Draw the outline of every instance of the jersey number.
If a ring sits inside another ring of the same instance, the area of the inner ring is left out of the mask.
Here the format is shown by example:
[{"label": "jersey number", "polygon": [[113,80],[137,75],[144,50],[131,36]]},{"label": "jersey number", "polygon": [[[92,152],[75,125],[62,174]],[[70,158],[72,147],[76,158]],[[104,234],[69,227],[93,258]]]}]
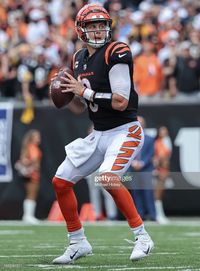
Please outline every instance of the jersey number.
[{"label": "jersey number", "polygon": [[[97,112],[98,110],[98,104],[96,104],[92,102],[90,102],[89,106],[92,112]],[[88,79],[86,78],[82,78],[81,81],[84,86],[91,89],[91,85]]]}]

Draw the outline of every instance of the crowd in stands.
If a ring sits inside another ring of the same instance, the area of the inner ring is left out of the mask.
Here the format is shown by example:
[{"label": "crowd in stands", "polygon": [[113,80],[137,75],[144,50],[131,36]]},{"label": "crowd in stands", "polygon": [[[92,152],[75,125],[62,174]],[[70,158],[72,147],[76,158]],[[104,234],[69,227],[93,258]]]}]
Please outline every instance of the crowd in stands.
[{"label": "crowd in stands", "polygon": [[[200,0],[148,0],[144,1],[132,0],[101,0],[100,2],[110,13],[113,20],[113,40],[119,40],[129,44],[134,58],[134,78],[136,89],[141,97],[153,97],[160,96],[164,99],[172,99],[178,95],[194,95],[200,99]],[[71,58],[74,52],[82,46],[77,37],[74,27],[74,23],[77,12],[85,3],[98,2],[96,1],[72,0],[0,0],[0,98],[27,99],[31,97],[37,100],[48,99],[48,88],[51,75],[63,65],[70,66]]]}]

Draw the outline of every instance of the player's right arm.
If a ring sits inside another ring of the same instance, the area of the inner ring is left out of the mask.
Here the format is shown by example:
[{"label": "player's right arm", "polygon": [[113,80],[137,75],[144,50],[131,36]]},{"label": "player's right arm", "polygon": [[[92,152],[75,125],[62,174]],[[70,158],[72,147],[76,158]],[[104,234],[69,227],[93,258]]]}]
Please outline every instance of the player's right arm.
[{"label": "player's right arm", "polygon": [[111,89],[111,93],[109,90],[107,93],[97,92],[89,88],[78,85],[78,82],[74,82],[70,83],[71,89],[68,90],[73,91],[71,90],[76,89],[75,95],[76,94],[81,96],[87,100],[93,102],[101,107],[109,110],[112,109],[119,111],[124,111],[127,107],[129,102],[129,98],[131,89],[132,79],[131,69],[132,65],[132,55],[128,46],[124,43],[119,42],[115,42],[109,46],[108,50],[105,54],[105,61],[107,65],[108,69],[109,81]]}]

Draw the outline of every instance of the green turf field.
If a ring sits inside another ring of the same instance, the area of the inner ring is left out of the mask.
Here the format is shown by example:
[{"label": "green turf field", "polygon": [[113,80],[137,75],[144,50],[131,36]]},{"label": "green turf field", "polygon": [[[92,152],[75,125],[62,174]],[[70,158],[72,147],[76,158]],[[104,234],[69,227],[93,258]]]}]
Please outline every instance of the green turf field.
[{"label": "green turf field", "polygon": [[75,270],[140,270],[183,270],[187,271],[192,270],[200,270],[200,224],[196,223],[192,224],[188,223],[187,224],[173,223],[172,225],[162,226],[147,224],[147,228],[155,242],[155,248],[150,256],[143,260],[132,263],[129,258],[133,246],[124,239],[133,239],[128,227],[124,224],[114,225],[88,225],[84,227],[89,240],[93,246],[93,255],[77,260],[74,265],[69,265],[57,266],[51,264],[53,258],[61,254],[66,243],[65,229],[64,225],[56,225],[50,226],[46,225],[40,226],[34,226],[16,225],[12,222],[8,225],[0,224],[0,270],[13,271],[18,270],[22,271],[43,270],[64,270],[68,269]]}]

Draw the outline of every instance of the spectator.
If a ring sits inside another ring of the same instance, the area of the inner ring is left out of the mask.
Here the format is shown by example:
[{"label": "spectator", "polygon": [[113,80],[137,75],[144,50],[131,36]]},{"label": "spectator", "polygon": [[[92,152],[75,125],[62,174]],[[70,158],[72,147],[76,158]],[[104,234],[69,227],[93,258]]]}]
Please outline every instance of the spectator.
[{"label": "spectator", "polygon": [[193,56],[192,53],[192,49],[191,42],[189,41],[185,41],[180,44],[180,54],[176,59],[176,63],[173,74],[174,86],[180,93],[187,94],[191,94],[200,93],[200,56],[198,51],[197,55]]},{"label": "spectator", "polygon": [[154,47],[153,43],[149,40],[144,40],[143,43],[143,50],[142,54],[135,58],[134,80],[134,81],[136,85],[136,88],[140,96],[153,96],[159,93],[162,89],[163,74],[160,63],[158,58],[154,52]]},{"label": "spectator", "polygon": [[62,17],[63,5],[63,1],[61,0],[52,0],[48,5],[48,9],[52,24],[56,25],[60,25],[62,22]]},{"label": "spectator", "polygon": [[169,94],[170,97],[172,97],[176,96],[176,88],[174,88],[174,86],[172,78],[174,67],[176,62],[177,48],[178,43],[179,39],[179,34],[177,31],[173,30],[172,30],[168,32],[165,39],[165,46],[159,51],[158,55],[160,62],[161,62],[164,75],[164,88],[166,91],[167,92],[162,94]]},{"label": "spectator", "polygon": [[[136,204],[137,209],[142,219],[148,219],[156,222],[156,214],[154,198],[153,183],[153,172],[154,168],[153,164],[154,150],[154,138],[148,135],[144,131],[145,137],[144,144],[141,151],[139,153],[136,158],[132,163],[129,172],[134,172],[133,184],[132,195]],[[146,127],[146,123],[144,118],[140,116],[138,119],[144,129]]]},{"label": "spectator", "polygon": [[30,21],[28,25],[27,31],[27,35],[26,40],[28,43],[35,44],[39,44],[43,42],[48,36],[49,29],[48,26],[46,18],[46,14],[45,11],[38,9],[34,9],[30,11],[29,16]]},{"label": "spectator", "polygon": [[16,55],[11,52],[11,50],[7,52],[3,51],[2,54],[0,52],[1,71],[2,76],[1,79],[1,87],[2,96],[6,98],[14,98],[16,97],[18,92],[17,79],[17,64]]},{"label": "spectator", "polygon": [[[98,173],[98,171],[94,172],[94,173],[87,177],[86,178],[88,184],[90,201],[92,203],[94,210],[95,214],[95,218],[97,221],[105,219],[104,218],[104,214],[103,207],[105,207],[105,214],[107,219],[110,220],[116,220],[117,218],[117,209],[114,201],[111,196],[105,189],[101,187],[100,183],[95,184],[95,177],[99,176]],[[104,206],[102,200],[102,199],[102,195],[104,200]]]},{"label": "spectator", "polygon": [[[178,75],[173,73],[176,59],[180,58],[178,51],[180,43],[188,40],[191,44],[190,54],[194,59],[193,63],[198,62],[198,58],[200,49],[200,34],[199,14],[200,6],[198,0],[188,1],[173,1],[157,0],[151,1],[131,0],[100,0],[99,2],[110,11],[113,22],[113,40],[119,40],[128,42],[137,64],[138,60],[138,56],[141,52],[142,46],[146,46],[142,42],[150,36],[153,37],[154,43],[153,49],[155,58],[157,58],[157,53],[161,62],[162,78],[164,82],[159,83],[158,76],[157,64],[150,62],[151,66],[146,73],[148,81],[142,81],[148,83],[152,89],[145,90],[145,83],[138,87],[139,94],[146,97],[155,96],[163,87],[165,91],[161,93],[165,97],[175,97],[178,91],[181,93],[195,93],[193,83],[189,91],[180,88],[186,84],[178,85],[179,81]],[[22,60],[20,55],[16,64],[16,59],[10,56],[13,49],[17,51],[17,47],[23,43],[28,42],[31,48],[38,45],[45,48],[45,58],[50,62],[52,69],[65,65],[70,65],[70,61],[71,57],[76,50],[76,46],[78,39],[74,29],[74,21],[75,15],[80,8],[88,2],[95,2],[92,0],[70,0],[66,1],[62,0],[39,0],[35,1],[31,0],[27,1],[21,0],[16,1],[12,0],[0,2],[0,47],[3,48],[3,52],[7,52],[9,68],[1,82],[1,95],[4,97],[19,99],[18,85],[16,83],[16,70],[18,65]],[[35,91],[34,84],[30,83],[29,87],[32,94]],[[173,33],[177,33],[178,38],[174,38]],[[31,58],[27,56],[27,63]]]},{"label": "spectator", "polygon": [[48,83],[49,75],[51,67],[51,65],[47,60],[46,56],[45,55],[45,49],[42,47],[38,46],[35,51],[37,59],[36,58],[37,63],[35,68],[34,71],[34,85],[35,89],[33,94],[37,100],[43,100],[44,98],[48,98],[48,87],[49,89]]},{"label": "spectator", "polygon": [[15,167],[25,183],[26,196],[23,203],[23,218],[22,216],[23,221],[28,223],[35,224],[39,222],[35,216],[36,202],[39,188],[40,178],[40,168],[42,153],[39,147],[41,140],[41,133],[37,130],[29,130],[24,136],[22,143],[21,151],[20,155],[20,159],[16,162]]},{"label": "spectator", "polygon": [[0,49],[0,96],[5,96],[6,90],[6,86],[5,81],[8,74],[8,57],[6,52],[1,48]]},{"label": "spectator", "polygon": [[128,37],[131,32],[132,28],[132,24],[129,18],[129,14],[128,14],[127,10],[122,10],[120,11],[119,12],[119,16],[117,24],[119,32],[118,34],[118,36],[119,34],[118,39],[123,42],[127,42],[128,41]]},{"label": "spectator", "polygon": [[162,126],[158,129],[158,133],[155,142],[155,163],[156,167],[157,175],[155,190],[156,207],[157,221],[161,224],[167,224],[169,221],[165,215],[163,207],[163,198],[165,187],[165,183],[169,175],[170,165],[170,159],[172,152],[172,145],[171,141],[167,127],[163,126]]}]

